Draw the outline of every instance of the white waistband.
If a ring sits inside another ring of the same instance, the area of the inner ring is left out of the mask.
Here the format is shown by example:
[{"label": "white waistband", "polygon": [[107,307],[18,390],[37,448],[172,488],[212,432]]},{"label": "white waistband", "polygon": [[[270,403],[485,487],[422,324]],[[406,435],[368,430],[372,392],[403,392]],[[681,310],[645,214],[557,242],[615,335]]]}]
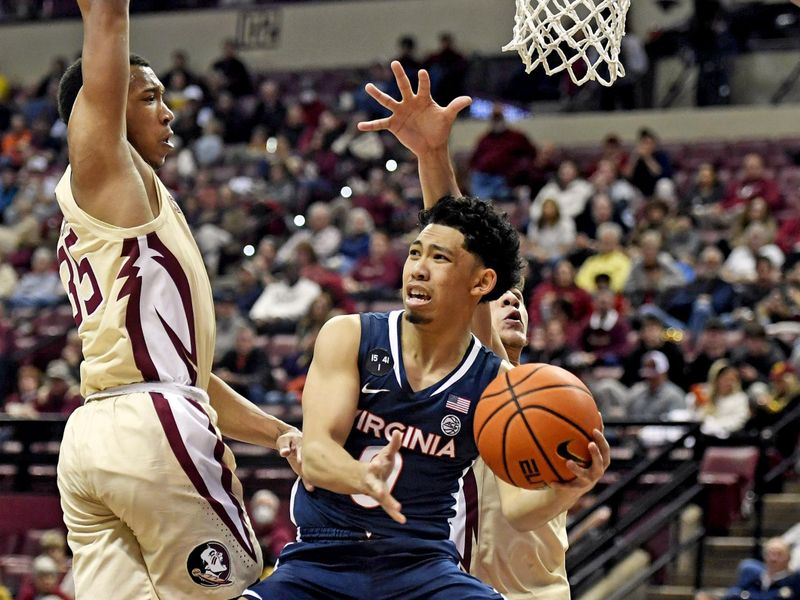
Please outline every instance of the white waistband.
[{"label": "white waistband", "polygon": [[106,398],[136,393],[149,393],[151,392],[177,394],[183,396],[189,397],[199,402],[209,404],[209,398],[206,391],[196,387],[168,382],[147,382],[143,383],[130,384],[106,389],[92,394],[86,398],[86,402],[96,401]]}]

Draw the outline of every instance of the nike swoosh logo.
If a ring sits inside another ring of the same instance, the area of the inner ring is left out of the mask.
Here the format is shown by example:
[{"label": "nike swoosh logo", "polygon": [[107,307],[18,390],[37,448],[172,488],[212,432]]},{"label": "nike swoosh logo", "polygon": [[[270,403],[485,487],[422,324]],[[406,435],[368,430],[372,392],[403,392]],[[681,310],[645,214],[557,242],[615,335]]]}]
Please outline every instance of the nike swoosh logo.
[{"label": "nike swoosh logo", "polygon": [[367,384],[366,384],[362,387],[361,392],[365,394],[373,394],[383,392],[388,392],[391,390],[387,389],[370,389]]},{"label": "nike swoosh logo", "polygon": [[591,460],[587,460],[581,457],[577,456],[569,450],[568,446],[572,440],[568,440],[559,444],[556,450],[557,455],[566,460],[572,460],[578,465],[583,468],[589,468],[591,465]]}]

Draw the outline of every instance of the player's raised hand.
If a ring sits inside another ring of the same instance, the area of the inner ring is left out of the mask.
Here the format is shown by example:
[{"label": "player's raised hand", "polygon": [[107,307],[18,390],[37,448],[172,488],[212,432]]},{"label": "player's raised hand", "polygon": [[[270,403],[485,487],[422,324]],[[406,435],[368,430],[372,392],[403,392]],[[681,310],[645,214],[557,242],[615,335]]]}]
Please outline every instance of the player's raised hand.
[{"label": "player's raised hand", "polygon": [[364,479],[365,493],[375,499],[392,519],[403,525],[406,521],[406,517],[401,513],[402,506],[391,494],[388,482],[392,474],[400,447],[401,447],[402,435],[399,431],[394,431],[390,443],[386,446],[367,464]]},{"label": "player's raised hand", "polygon": [[471,104],[472,100],[466,96],[461,96],[453,100],[445,107],[438,105],[432,98],[430,88],[430,76],[426,70],[420,70],[418,88],[415,94],[408,77],[399,61],[392,61],[391,68],[401,94],[401,100],[397,101],[371,83],[365,85],[366,92],[380,104],[392,113],[389,117],[359,123],[358,128],[362,131],[372,131],[387,130],[394,134],[398,140],[418,157],[446,146],[452,126],[459,112]]},{"label": "player's raised hand", "polygon": [[[294,472],[302,479],[303,475],[302,468],[302,433],[296,429],[291,429],[277,438],[276,447],[281,457],[286,458]],[[314,487],[304,482],[305,488],[309,491],[313,491]]]},{"label": "player's raised hand", "polygon": [[582,467],[572,460],[566,461],[566,466],[576,476],[575,480],[565,484],[552,483],[551,486],[557,489],[562,488],[573,490],[581,495],[591,490],[604,474],[611,462],[609,445],[601,430],[594,429],[593,434],[594,441],[589,443],[588,447],[591,457],[591,464],[587,467]]}]

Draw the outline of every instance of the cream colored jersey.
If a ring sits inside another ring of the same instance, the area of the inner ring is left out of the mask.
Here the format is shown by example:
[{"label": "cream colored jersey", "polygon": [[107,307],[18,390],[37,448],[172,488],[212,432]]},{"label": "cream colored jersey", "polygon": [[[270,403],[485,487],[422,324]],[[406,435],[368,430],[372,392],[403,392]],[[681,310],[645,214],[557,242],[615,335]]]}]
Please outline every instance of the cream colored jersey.
[{"label": "cream colored jersey", "polygon": [[184,217],[164,185],[151,169],[159,200],[159,215],[149,223],[131,228],[115,227],[95,219],[77,205],[70,187],[71,168],[68,167],[56,188],[56,197],[64,216],[58,247],[60,276],[69,296],[82,344],[84,360],[81,366],[81,392],[84,397],[109,388],[140,382],[169,382],[207,389],[215,340],[215,325],[211,287],[202,258]]},{"label": "cream colored jersey", "polygon": [[570,592],[565,570],[565,555],[568,545],[566,529],[566,513],[561,514],[536,530],[528,532],[520,532],[514,529],[503,516],[497,483],[494,475],[479,457],[473,468],[477,485],[478,499],[478,519],[469,571],[473,575],[491,585],[510,600],[569,600]]}]

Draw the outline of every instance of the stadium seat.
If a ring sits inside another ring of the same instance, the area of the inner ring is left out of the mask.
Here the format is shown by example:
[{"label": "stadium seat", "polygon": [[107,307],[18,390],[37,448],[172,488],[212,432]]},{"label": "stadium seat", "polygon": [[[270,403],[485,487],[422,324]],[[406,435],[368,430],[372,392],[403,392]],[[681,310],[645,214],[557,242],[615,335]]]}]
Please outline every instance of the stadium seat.
[{"label": "stadium seat", "polygon": [[733,522],[742,517],[745,500],[749,492],[753,489],[760,451],[755,447],[711,447],[706,450],[701,465],[699,480],[707,489],[707,527],[714,532],[726,532]]}]

